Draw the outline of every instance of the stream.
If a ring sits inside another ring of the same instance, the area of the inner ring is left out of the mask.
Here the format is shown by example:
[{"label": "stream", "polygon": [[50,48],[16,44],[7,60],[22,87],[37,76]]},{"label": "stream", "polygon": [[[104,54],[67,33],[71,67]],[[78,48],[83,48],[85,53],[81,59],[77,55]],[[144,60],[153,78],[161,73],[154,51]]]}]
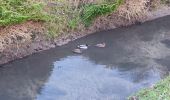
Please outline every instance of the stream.
[{"label": "stream", "polygon": [[[168,75],[170,70],[170,16],[166,16],[155,20],[138,25],[136,25],[95,33],[85,37],[78,39],[63,46],[54,48],[49,50],[34,54],[22,59],[17,60],[1,66],[0,69],[0,100],[126,100],[128,96],[132,95],[138,91],[143,88],[150,87],[161,79]],[[76,54],[72,52],[76,47],[81,44],[86,44],[90,45],[88,49],[84,50],[82,54]],[[105,48],[100,48],[93,46],[99,43],[103,43],[107,43]]]}]

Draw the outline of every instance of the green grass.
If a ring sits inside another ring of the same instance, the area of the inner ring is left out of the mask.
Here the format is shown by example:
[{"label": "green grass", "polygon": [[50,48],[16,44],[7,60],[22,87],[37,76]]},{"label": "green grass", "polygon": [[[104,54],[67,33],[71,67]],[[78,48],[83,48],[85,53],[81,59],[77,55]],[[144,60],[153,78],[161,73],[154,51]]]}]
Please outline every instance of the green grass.
[{"label": "green grass", "polygon": [[135,97],[136,97],[140,100],[170,100],[170,77],[167,77],[167,78],[163,80],[158,83],[152,88],[142,90],[135,95]]},{"label": "green grass", "polygon": [[34,1],[35,0],[0,0],[0,26],[5,26],[19,23],[29,20],[33,20],[37,21],[39,20],[44,21],[48,20],[48,16],[46,12],[43,11],[43,7],[44,5],[42,3]]},{"label": "green grass", "polygon": [[[29,20],[38,21],[44,21],[45,25],[48,30],[48,34],[51,38],[52,37],[56,36],[62,33],[68,33],[68,31],[72,29],[76,29],[82,22],[86,26],[90,26],[96,18],[100,16],[109,14],[115,11],[120,4],[121,4],[123,0],[114,0],[116,1],[111,3],[111,2],[106,0],[102,0],[106,2],[104,2],[99,4],[85,4],[78,6],[80,7],[75,7],[68,2],[68,0],[51,0],[53,1],[48,0],[46,2],[43,0],[0,0],[0,26],[7,26],[24,22]],[[49,7],[46,3],[50,1],[55,5]]]},{"label": "green grass", "polygon": [[79,24],[80,20],[80,17],[75,17],[75,19],[73,19],[70,21],[68,23],[69,28],[74,29],[76,29]]},{"label": "green grass", "polygon": [[97,4],[93,4],[85,5],[83,9],[83,14],[82,12],[81,18],[83,22],[85,25],[85,26],[89,26],[98,16],[106,15],[111,13],[115,11],[116,11],[116,10],[121,3],[122,5],[123,0],[115,0],[115,2],[113,3]]}]

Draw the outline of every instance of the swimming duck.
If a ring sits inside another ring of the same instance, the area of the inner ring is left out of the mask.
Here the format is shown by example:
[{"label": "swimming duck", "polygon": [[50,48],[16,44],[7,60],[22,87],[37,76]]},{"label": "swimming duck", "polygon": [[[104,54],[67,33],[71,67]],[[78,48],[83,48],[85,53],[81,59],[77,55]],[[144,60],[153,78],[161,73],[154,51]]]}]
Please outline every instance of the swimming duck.
[{"label": "swimming duck", "polygon": [[94,46],[101,48],[107,47],[106,46],[106,44],[104,43],[99,43],[101,44],[97,44]]},{"label": "swimming duck", "polygon": [[77,47],[80,49],[88,49],[88,45],[86,44],[82,44],[84,45],[78,45]]},{"label": "swimming duck", "polygon": [[79,54],[81,54],[83,52],[79,49],[74,49],[73,52]]}]

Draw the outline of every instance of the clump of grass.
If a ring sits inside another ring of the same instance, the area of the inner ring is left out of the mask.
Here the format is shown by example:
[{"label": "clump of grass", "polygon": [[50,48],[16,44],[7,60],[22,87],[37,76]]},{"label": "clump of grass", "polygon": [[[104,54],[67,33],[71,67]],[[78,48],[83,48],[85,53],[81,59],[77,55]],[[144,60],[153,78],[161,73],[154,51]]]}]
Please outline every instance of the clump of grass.
[{"label": "clump of grass", "polygon": [[70,20],[68,23],[69,28],[74,29],[72,30],[76,29],[79,24],[80,21],[80,17],[75,17],[75,19]]},{"label": "clump of grass", "polygon": [[44,21],[48,19],[48,17],[47,13],[43,11],[43,7],[44,5],[42,3],[34,1],[35,0],[0,0],[0,26],[5,26],[14,24],[24,22],[22,21],[31,20],[40,20]]},{"label": "clump of grass", "polygon": [[153,88],[141,90],[139,93],[137,93],[135,97],[139,100],[170,100],[170,77],[167,77],[167,78],[163,80],[158,83]]},{"label": "clump of grass", "polygon": [[83,11],[82,16],[81,14],[81,18],[83,22],[85,25],[85,26],[89,26],[93,21],[95,18],[96,20],[96,17],[104,15],[109,14],[115,11],[118,7],[123,1],[124,0],[116,0],[114,3],[110,4],[93,4],[85,5]]}]

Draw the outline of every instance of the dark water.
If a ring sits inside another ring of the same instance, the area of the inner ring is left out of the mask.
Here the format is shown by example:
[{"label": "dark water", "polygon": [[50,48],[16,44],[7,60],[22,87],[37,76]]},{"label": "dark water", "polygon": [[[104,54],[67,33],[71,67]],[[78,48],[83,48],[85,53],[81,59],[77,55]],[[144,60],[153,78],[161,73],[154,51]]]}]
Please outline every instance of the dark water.
[{"label": "dark water", "polygon": [[[137,25],[125,28],[116,29],[93,34],[70,43],[61,47],[38,53],[23,59],[12,62],[8,64],[4,65],[0,68],[0,100],[124,100],[130,95],[142,88],[150,86],[168,74],[170,70],[170,16],[166,16],[168,17],[161,18],[154,21],[145,23],[141,25]],[[78,44],[82,44],[86,43],[90,45],[93,45],[104,42],[107,44],[106,48],[98,48],[91,46],[81,55],[77,55],[72,53],[72,51]]]}]

